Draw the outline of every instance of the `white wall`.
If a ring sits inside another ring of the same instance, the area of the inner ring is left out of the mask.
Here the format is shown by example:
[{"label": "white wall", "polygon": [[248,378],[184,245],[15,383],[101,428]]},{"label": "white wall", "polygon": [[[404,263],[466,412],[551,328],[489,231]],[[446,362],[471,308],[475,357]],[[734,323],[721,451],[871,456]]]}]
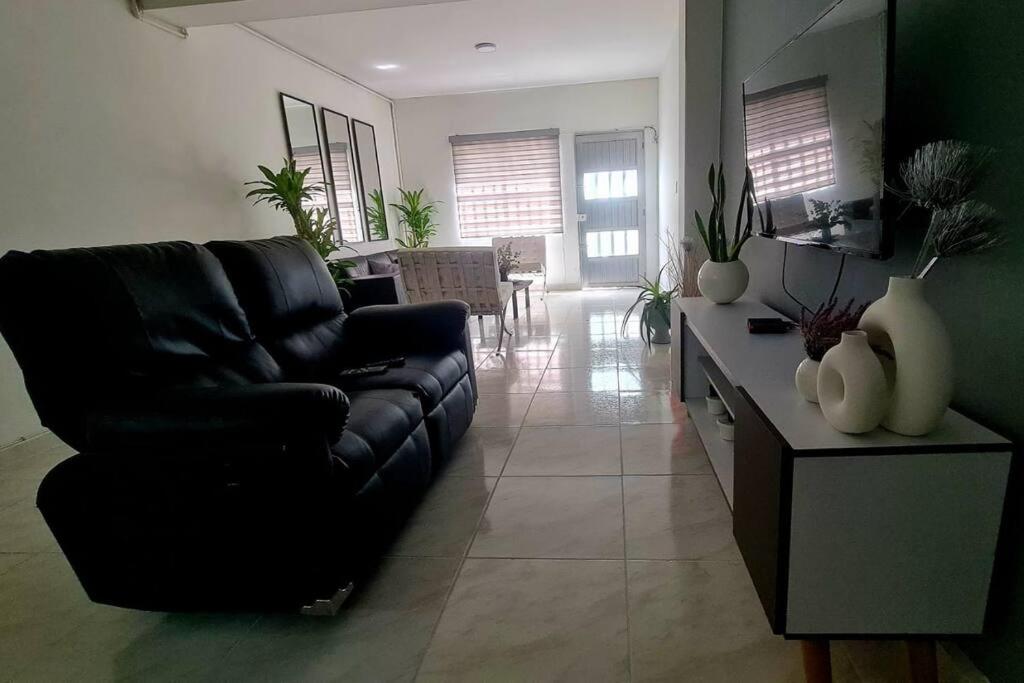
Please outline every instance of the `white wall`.
[{"label": "white wall", "polygon": [[[399,181],[389,102],[341,80],[233,26],[195,29],[186,41],[133,19],[124,0],[5,0],[0,30],[0,155],[5,161],[0,167],[0,252],[176,239],[254,238],[292,232],[288,218],[263,206],[252,208],[244,198],[243,182],[257,177],[256,164],[278,165],[286,151],[278,94],[280,90],[375,124],[384,187],[390,192]],[[0,445],[41,430],[23,387],[22,377],[6,345],[0,342]],[[366,251],[389,248],[390,241],[367,244]]]},{"label": "white wall", "polygon": [[[656,79],[635,80],[398,100],[396,106],[404,180],[408,188],[424,187],[429,198],[442,201],[438,217],[439,235],[430,243],[435,246],[490,244],[490,240],[463,240],[459,235],[451,151],[448,139],[450,135],[556,128],[561,132],[563,190],[564,234],[547,237],[548,283],[553,288],[577,288],[581,285],[574,172],[574,134],[585,132],[601,132],[619,129],[639,129],[646,125],[658,125],[658,83]],[[645,151],[647,212],[647,273],[653,274],[657,269],[658,188],[657,184],[658,146],[653,144],[648,131]]]},{"label": "white wall", "polygon": [[682,236],[680,230],[680,190],[683,179],[683,170],[680,163],[681,153],[681,102],[680,35],[677,30],[665,59],[665,63],[659,75],[659,167],[659,218],[660,234],[664,239],[659,245],[659,266],[668,261],[664,240],[678,241]]}]

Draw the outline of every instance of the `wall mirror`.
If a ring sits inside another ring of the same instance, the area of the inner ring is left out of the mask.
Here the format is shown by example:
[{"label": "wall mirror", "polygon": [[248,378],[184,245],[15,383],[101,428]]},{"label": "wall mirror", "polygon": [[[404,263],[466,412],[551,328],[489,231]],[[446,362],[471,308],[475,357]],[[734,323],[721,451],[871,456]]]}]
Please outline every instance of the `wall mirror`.
[{"label": "wall mirror", "polygon": [[337,220],[343,242],[360,242],[366,239],[367,232],[363,230],[364,220],[358,194],[349,117],[326,108],[321,108],[322,123],[327,145],[327,167],[337,212]]},{"label": "wall mirror", "polygon": [[[306,101],[281,93],[281,103],[285,126],[286,140],[291,157],[296,163],[296,168],[300,170],[309,169],[306,183],[324,186],[326,174],[320,147],[314,105]],[[304,203],[305,208],[329,208],[329,201],[325,191],[313,195],[312,200]]]},{"label": "wall mirror", "polygon": [[352,124],[362,196],[363,214],[369,239],[375,241],[388,239],[388,229],[386,219],[386,212],[382,196],[382,187],[374,127],[370,124],[354,119]]}]

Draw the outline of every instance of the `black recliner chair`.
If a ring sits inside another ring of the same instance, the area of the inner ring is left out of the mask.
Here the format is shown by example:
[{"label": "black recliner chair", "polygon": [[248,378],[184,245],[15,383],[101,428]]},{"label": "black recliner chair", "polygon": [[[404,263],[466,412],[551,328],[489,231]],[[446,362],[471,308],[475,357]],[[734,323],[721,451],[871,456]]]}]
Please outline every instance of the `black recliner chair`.
[{"label": "black recliner chair", "polygon": [[[363,308],[348,316],[322,259],[300,238],[280,237],[246,242],[166,243],[6,254],[0,261],[0,327],[23,371],[27,388],[44,425],[79,452],[47,473],[38,493],[38,506],[91,599],[106,604],[157,610],[331,608],[401,525],[472,420],[476,394],[467,327],[468,307],[462,302]],[[340,369],[404,355],[406,363],[383,374],[345,381]]]}]

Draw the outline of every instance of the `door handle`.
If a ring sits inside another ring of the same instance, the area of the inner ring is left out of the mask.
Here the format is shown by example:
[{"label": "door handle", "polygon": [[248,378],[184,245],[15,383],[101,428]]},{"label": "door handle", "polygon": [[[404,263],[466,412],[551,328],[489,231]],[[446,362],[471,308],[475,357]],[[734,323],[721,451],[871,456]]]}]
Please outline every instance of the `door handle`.
[{"label": "door handle", "polygon": [[576,216],[577,223],[581,223],[586,222],[587,218],[587,214],[583,213],[578,213]]}]

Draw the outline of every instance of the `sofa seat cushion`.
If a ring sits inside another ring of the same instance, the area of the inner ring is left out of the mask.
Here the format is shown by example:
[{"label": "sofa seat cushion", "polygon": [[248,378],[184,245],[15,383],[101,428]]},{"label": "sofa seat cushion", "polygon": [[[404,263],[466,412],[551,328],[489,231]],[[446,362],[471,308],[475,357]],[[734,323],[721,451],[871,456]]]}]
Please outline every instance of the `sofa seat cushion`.
[{"label": "sofa seat cushion", "polygon": [[332,453],[343,461],[349,470],[349,485],[354,490],[360,489],[394,453],[419,426],[423,419],[423,412],[419,400],[410,391],[402,389],[369,389],[371,390],[346,392],[350,403],[349,419],[341,438],[332,448]]},{"label": "sofa seat cushion", "polygon": [[458,350],[445,354],[418,354],[407,356],[404,366],[389,369],[382,374],[351,378],[341,378],[337,384],[344,392],[378,389],[389,389],[400,388],[413,392],[420,400],[424,415],[439,405],[444,397],[456,386],[468,371],[468,362],[463,351]]}]

